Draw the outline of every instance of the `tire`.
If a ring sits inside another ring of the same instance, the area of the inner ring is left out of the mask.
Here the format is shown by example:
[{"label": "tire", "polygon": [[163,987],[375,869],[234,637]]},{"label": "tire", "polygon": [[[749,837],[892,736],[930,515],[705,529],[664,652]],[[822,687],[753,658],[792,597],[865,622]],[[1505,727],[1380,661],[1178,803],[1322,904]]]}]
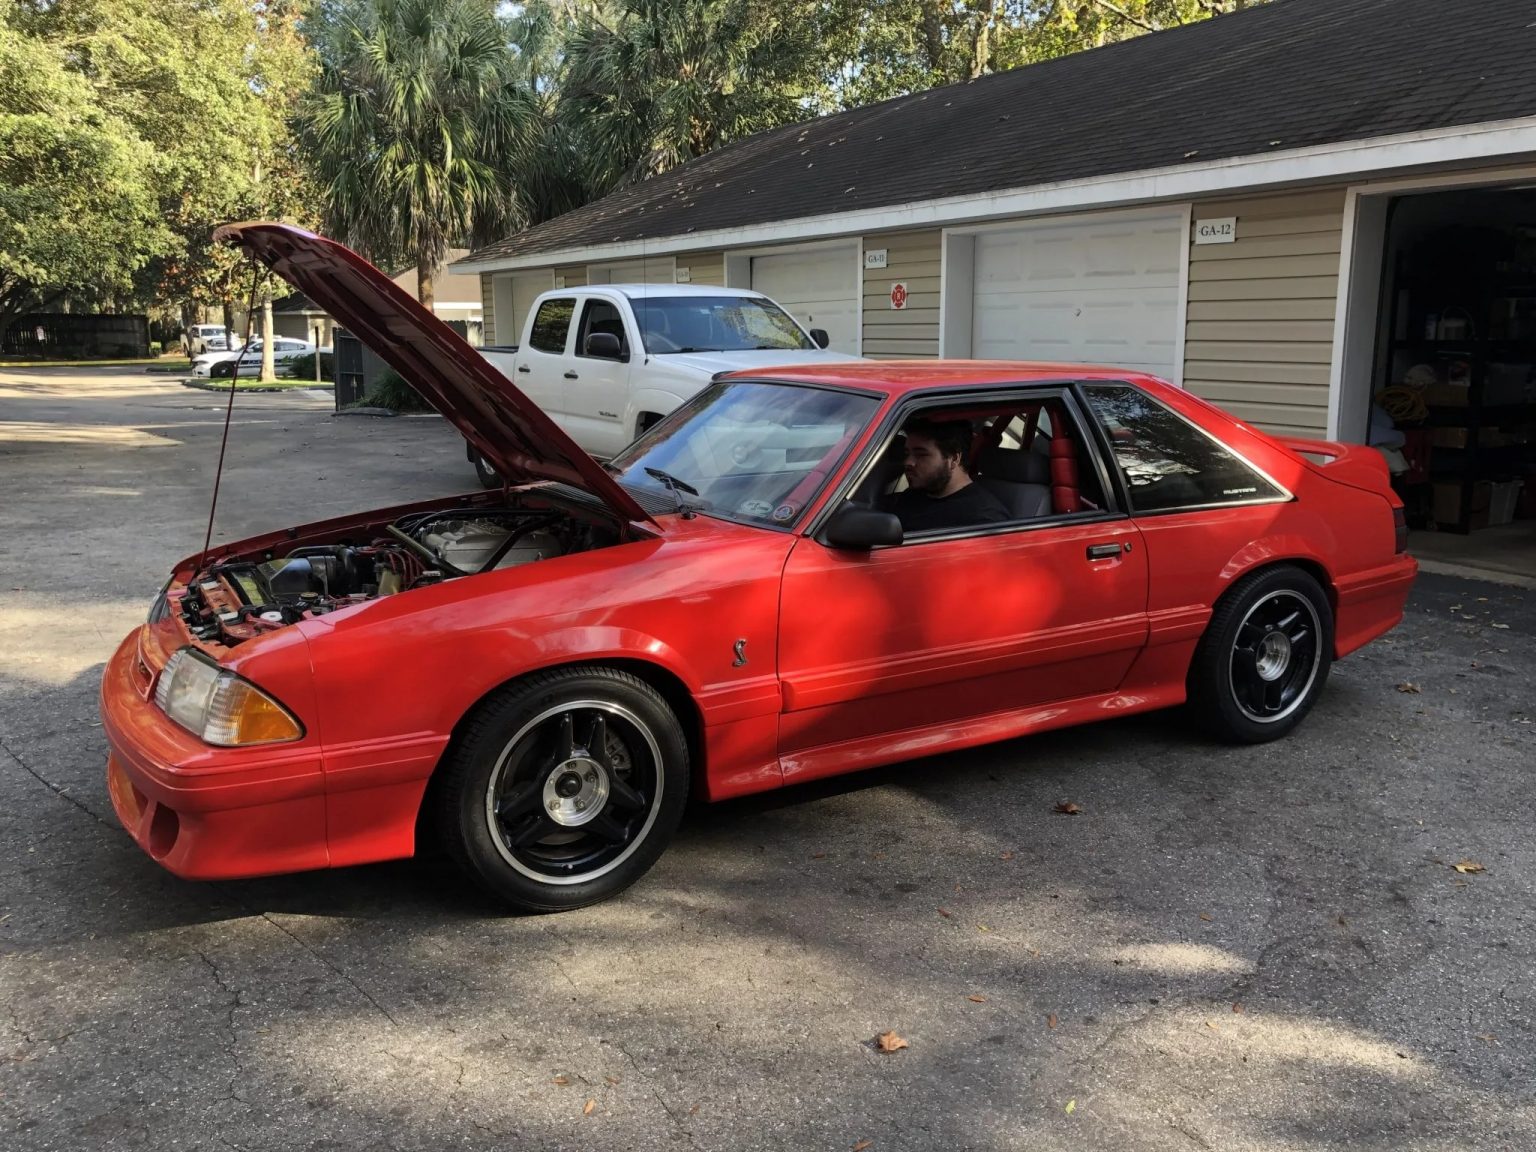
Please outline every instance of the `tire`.
[{"label": "tire", "polygon": [[474,457],[474,465],[477,477],[481,486],[487,489],[494,489],[502,487],[502,481],[498,473],[482,455],[476,453]]},{"label": "tire", "polygon": [[1293,730],[1313,707],[1329,676],[1333,643],[1333,618],[1326,594],[1313,576],[1298,567],[1283,564],[1244,577],[1219,602],[1193,659],[1189,677],[1189,701],[1195,717],[1215,737],[1233,743],[1256,744],[1278,739]]},{"label": "tire", "polygon": [[[516,909],[539,913],[571,910],[606,900],[633,884],[656,862],[674,833],[687,803],[690,777],[687,741],[678,720],[662,697],[641,679],[614,669],[592,666],[539,674],[507,687],[482,705],[455,742],[433,796],[438,839],[460,869],[489,894]],[[592,748],[601,735],[602,752]]]}]

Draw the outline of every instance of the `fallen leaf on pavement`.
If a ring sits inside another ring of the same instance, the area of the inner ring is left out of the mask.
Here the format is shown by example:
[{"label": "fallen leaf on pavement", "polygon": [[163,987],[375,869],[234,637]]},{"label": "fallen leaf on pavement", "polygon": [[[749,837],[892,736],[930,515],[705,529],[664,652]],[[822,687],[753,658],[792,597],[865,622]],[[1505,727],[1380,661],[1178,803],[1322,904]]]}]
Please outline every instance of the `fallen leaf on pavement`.
[{"label": "fallen leaf on pavement", "polygon": [[852,1152],[863,1152],[873,1145],[873,1141],[869,1139],[865,1139],[860,1141],[852,1146]]},{"label": "fallen leaf on pavement", "polygon": [[1218,1030],[1218,1026],[1213,1022],[1208,1020],[1204,1023],[1206,1027],[1211,1030]]},{"label": "fallen leaf on pavement", "polygon": [[1070,1099],[1065,1107],[1066,1114],[1072,1114],[1076,1108],[1076,1099]]},{"label": "fallen leaf on pavement", "polygon": [[1202,921],[1207,922],[1213,922],[1213,917],[1207,913],[1200,913],[1198,918]]},{"label": "fallen leaf on pavement", "polygon": [[952,918],[953,914],[951,911],[943,907],[938,907],[937,911],[939,915],[947,919]]},{"label": "fallen leaf on pavement", "polygon": [[700,1104],[695,1103],[690,1109],[688,1115],[697,1115],[700,1110]]},{"label": "fallen leaf on pavement", "polygon": [[1404,682],[1396,685],[1396,690],[1402,693],[1408,693],[1417,694],[1423,692],[1420,687],[1410,682]]},{"label": "fallen leaf on pavement", "polygon": [[1347,927],[1349,923],[1346,917],[1342,914],[1337,917],[1337,925]]},{"label": "fallen leaf on pavement", "polygon": [[1498,1042],[1496,1036],[1491,1033],[1477,1035],[1479,1039],[1491,1044],[1497,1044]]},{"label": "fallen leaf on pavement", "polygon": [[1453,612],[1462,610],[1462,604],[1457,604],[1451,606],[1449,610]]},{"label": "fallen leaf on pavement", "polygon": [[1234,1014],[1244,1014],[1244,1009],[1240,1002],[1234,1002],[1232,1006],[1232,1010]]},{"label": "fallen leaf on pavement", "polygon": [[1502,630],[1507,630],[1511,627],[1507,624],[1501,623],[1493,623],[1491,627]]},{"label": "fallen leaf on pavement", "polygon": [[1013,851],[1004,851],[1001,855],[1001,860],[1008,861],[1013,859],[1015,855]]},{"label": "fallen leaf on pavement", "polygon": [[986,997],[981,995],[973,994],[967,997],[968,1000],[975,1003],[986,1003]]},{"label": "fallen leaf on pavement", "polygon": [[1081,808],[1076,803],[1064,801],[1056,805],[1054,811],[1059,814],[1074,816],[1081,814]]},{"label": "fallen leaf on pavement", "polygon": [[826,857],[826,853],[824,852],[812,853],[812,859],[822,859]]},{"label": "fallen leaf on pavement", "polygon": [[1058,1025],[1058,1017],[1054,1014],[1049,1014],[1046,1021],[1048,1029],[1055,1030]]},{"label": "fallen leaf on pavement", "polygon": [[977,926],[978,931],[985,932],[989,932],[990,930],[989,926],[983,923],[978,923]]},{"label": "fallen leaf on pavement", "polygon": [[611,1076],[605,1076],[605,1081],[611,1085],[618,1085],[621,1081],[619,1077]]},{"label": "fallen leaf on pavement", "polygon": [[570,1083],[569,1077],[562,1075],[553,1078],[553,1083],[557,1085],[564,1086]]},{"label": "fallen leaf on pavement", "polygon": [[590,1115],[595,1109],[597,1102],[595,1099],[588,1099],[583,1110],[583,1115]]},{"label": "fallen leaf on pavement", "polygon": [[1485,867],[1481,864],[1469,859],[1463,859],[1452,866],[1456,871],[1463,874],[1470,873],[1481,873],[1485,871]]},{"label": "fallen leaf on pavement", "polygon": [[877,1044],[881,1052],[890,1053],[910,1047],[909,1042],[904,1038],[898,1035],[893,1029],[880,1035],[877,1039]]}]

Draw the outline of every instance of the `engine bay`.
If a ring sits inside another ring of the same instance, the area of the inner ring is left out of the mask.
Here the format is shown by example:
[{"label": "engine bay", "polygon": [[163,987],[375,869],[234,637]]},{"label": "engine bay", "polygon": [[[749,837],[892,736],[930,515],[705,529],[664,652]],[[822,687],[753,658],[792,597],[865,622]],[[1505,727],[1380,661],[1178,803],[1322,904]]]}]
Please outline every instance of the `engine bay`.
[{"label": "engine bay", "polygon": [[621,536],[610,527],[577,517],[557,508],[481,506],[455,507],[416,513],[331,542],[304,544],[278,556],[271,548],[254,557],[223,558],[194,574],[176,608],[192,635],[201,640],[232,645],[267,632],[364,602],[455,579],[587,551],[617,543]]}]

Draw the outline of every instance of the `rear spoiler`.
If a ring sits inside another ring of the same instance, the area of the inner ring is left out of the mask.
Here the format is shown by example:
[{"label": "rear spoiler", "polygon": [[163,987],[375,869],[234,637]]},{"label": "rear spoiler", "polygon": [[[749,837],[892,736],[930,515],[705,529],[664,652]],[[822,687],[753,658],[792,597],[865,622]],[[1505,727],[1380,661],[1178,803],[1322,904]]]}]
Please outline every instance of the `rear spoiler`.
[{"label": "rear spoiler", "polygon": [[1313,470],[1332,480],[1387,497],[1394,505],[1398,502],[1390,482],[1390,473],[1385,457],[1375,447],[1298,437],[1274,437],[1282,445],[1300,457]]}]

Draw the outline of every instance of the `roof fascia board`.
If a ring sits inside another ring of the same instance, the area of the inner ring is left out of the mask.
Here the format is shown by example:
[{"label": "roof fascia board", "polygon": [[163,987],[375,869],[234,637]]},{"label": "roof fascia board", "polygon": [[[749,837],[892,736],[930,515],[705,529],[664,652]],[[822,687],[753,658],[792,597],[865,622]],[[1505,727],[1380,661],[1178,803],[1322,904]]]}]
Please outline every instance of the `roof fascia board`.
[{"label": "roof fascia board", "polygon": [[1536,116],[1282,151],[1256,157],[1250,156],[987,193],[914,202],[861,211],[826,214],[704,232],[545,251],[450,265],[452,271],[467,273],[502,272],[573,262],[597,263],[654,254],[753,246],[1020,217],[1259,190],[1264,188],[1366,178],[1374,174],[1462,162],[1479,162],[1536,153]]}]

